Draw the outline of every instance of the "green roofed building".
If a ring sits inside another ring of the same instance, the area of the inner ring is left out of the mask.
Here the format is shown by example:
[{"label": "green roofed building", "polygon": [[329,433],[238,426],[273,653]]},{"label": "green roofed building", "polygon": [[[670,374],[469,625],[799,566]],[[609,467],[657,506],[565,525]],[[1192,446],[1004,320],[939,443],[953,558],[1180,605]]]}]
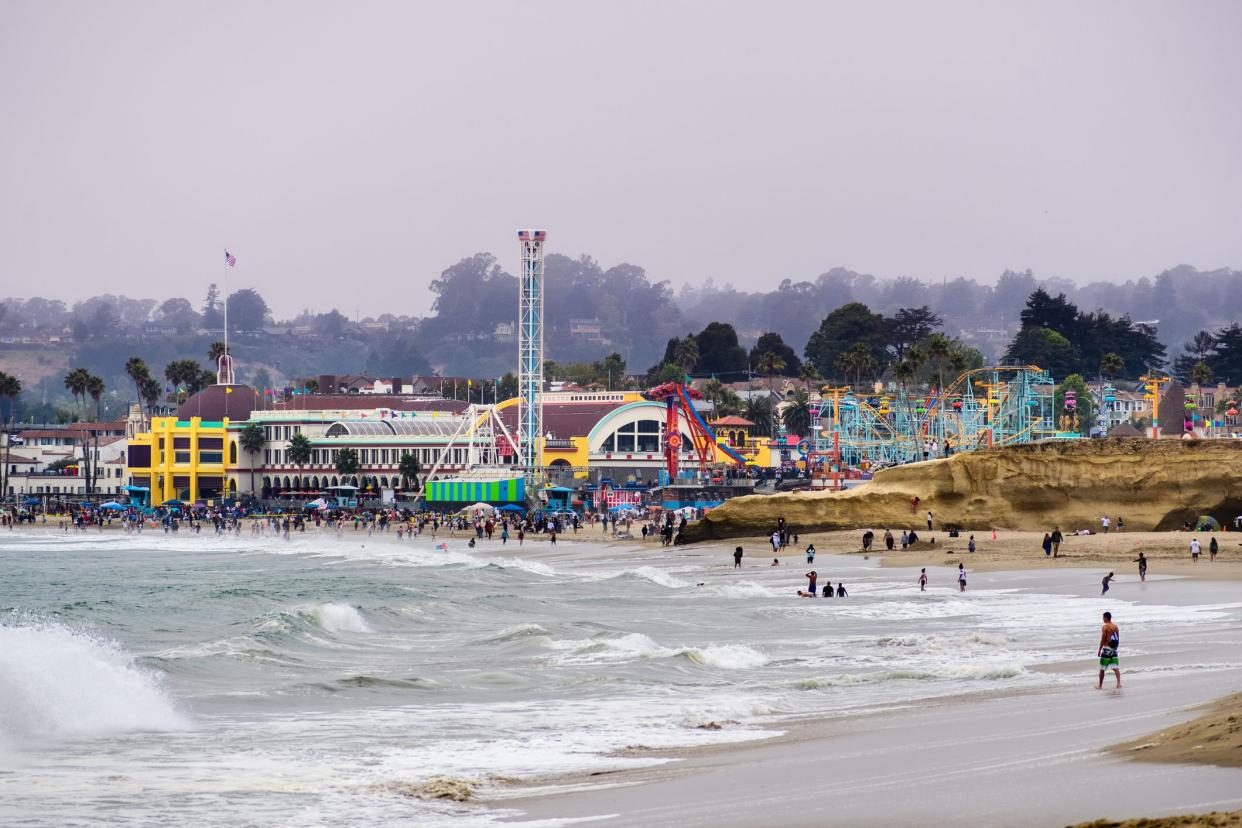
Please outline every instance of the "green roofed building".
[{"label": "green roofed building", "polygon": [[454,478],[431,481],[425,484],[423,492],[425,501],[430,505],[445,504],[470,504],[480,502],[494,504],[525,503],[525,480],[520,477],[502,479],[488,479]]}]

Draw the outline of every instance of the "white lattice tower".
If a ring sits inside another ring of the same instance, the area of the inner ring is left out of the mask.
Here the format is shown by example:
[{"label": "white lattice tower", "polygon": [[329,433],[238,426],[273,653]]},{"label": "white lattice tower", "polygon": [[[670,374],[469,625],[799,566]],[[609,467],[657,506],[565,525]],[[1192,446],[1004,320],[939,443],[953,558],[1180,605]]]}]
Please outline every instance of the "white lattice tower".
[{"label": "white lattice tower", "polygon": [[544,294],[543,290],[544,272],[543,249],[547,231],[535,229],[518,230],[521,258],[519,301],[519,329],[518,333],[519,355],[518,386],[519,391],[517,436],[519,462],[528,474],[534,474],[542,465],[542,447],[543,425],[542,393],[544,384]]}]

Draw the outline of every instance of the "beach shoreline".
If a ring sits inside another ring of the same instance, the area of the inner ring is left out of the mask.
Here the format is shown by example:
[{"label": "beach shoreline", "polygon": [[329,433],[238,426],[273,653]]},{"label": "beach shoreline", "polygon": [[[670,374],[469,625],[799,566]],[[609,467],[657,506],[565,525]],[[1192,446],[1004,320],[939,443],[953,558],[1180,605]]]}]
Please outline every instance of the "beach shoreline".
[{"label": "beach shoreline", "polygon": [[[750,780],[766,798],[771,785],[760,785],[755,777],[777,785],[791,801],[780,804],[781,825],[817,824],[797,816],[803,793],[783,779],[770,779],[763,768],[814,765],[824,761],[847,765],[849,758],[876,752],[871,745],[839,746],[842,738],[865,741],[867,732],[911,733],[929,719],[973,720],[971,739],[987,739],[987,719],[980,709],[997,709],[1000,717],[1024,722],[1029,705],[1056,711],[1072,707],[1085,688],[1105,699],[1114,691],[1094,691],[1093,660],[1086,658],[1031,666],[1033,672],[1083,674],[1082,686],[991,689],[834,714],[786,718],[767,727],[767,736],[739,743],[635,752],[661,762],[649,767],[544,778],[533,783],[483,791],[482,801],[489,806],[524,812],[508,820],[518,825],[526,819],[599,817],[612,813],[606,824],[678,825],[763,825],[766,820],[735,800],[731,785],[710,781],[719,778]],[[1242,562],[1236,552],[1209,564],[1206,553],[1198,564],[1176,560],[1187,533],[1128,533],[1072,538],[1062,548],[1067,554],[1056,559],[1031,556],[1029,549],[1043,534],[1004,532],[995,540],[979,541],[973,555],[964,550],[969,533],[953,541],[964,548],[894,552],[849,551],[847,543],[859,544],[860,531],[801,535],[797,549],[782,550],[776,557],[800,576],[807,543],[815,543],[819,556],[848,555],[852,560],[867,554],[881,567],[936,567],[940,585],[961,560],[970,571],[994,573],[1061,573],[1108,566],[1125,573],[1126,583],[1139,581],[1134,571],[1125,571],[1136,541],[1151,561],[1149,585],[1178,582],[1200,584],[1223,602],[1232,596],[1227,585],[1242,578]],[[1127,778],[1129,759],[1115,752],[1116,742],[1088,716],[1077,716],[1070,726],[1051,721],[1048,729],[1079,743],[1070,751],[1054,737],[1053,761],[1088,766],[1100,772]],[[1230,797],[1233,783],[1242,792],[1242,775],[1215,768],[1209,771],[1212,799],[1150,796],[1125,813],[1137,817],[1205,810],[1187,806],[1225,802],[1230,810],[1242,806],[1242,794]],[[1169,688],[1174,683],[1161,679],[1165,703],[1141,716],[1120,717],[1138,742],[1171,721],[1177,727],[1193,721],[1203,697]],[[1094,796],[1086,791],[1059,815],[1037,820],[1019,817],[1019,810],[989,812],[993,824],[1065,824],[1111,815],[1091,810]],[[1210,676],[1192,672],[1214,698],[1225,700],[1242,686],[1242,645],[1230,641],[1233,667]],[[687,551],[730,565],[736,540],[669,549],[671,554]],[[712,820],[686,816],[686,803],[692,812],[714,795],[731,802],[738,810],[718,811]],[[903,744],[900,737],[888,750],[893,761],[908,762],[901,754],[938,749],[934,744]],[[770,548],[760,551],[747,539],[745,567],[771,566]],[[858,814],[839,824],[881,824],[886,821]],[[902,774],[920,785],[920,770],[903,766]],[[1147,665],[1148,659],[1129,658],[1126,670]],[[925,819],[930,824],[961,824],[958,820]],[[818,567],[831,573],[831,556]],[[649,803],[636,812],[625,803]],[[1097,589],[1093,579],[1083,590],[1092,593]]]}]

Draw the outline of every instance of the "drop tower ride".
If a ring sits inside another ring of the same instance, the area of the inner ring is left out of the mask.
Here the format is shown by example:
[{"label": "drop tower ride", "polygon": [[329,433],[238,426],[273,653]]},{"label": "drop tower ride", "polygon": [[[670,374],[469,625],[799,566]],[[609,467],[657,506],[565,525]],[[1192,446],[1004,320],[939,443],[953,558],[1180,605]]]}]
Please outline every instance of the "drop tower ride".
[{"label": "drop tower ride", "polygon": [[519,463],[528,477],[533,477],[542,467],[542,447],[543,425],[542,393],[544,384],[544,270],[543,251],[546,229],[523,229],[518,231],[521,257],[518,345],[519,345],[517,450]]}]

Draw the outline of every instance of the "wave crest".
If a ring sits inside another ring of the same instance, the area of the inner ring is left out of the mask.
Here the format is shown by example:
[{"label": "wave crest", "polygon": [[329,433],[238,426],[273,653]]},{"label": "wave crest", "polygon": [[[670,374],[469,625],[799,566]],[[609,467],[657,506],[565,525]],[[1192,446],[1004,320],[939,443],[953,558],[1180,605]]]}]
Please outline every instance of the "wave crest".
[{"label": "wave crest", "polygon": [[64,736],[88,736],[139,731],[179,730],[188,724],[161,683],[158,673],[142,668],[116,641],[54,622],[14,616],[0,622],[0,741],[27,741]]}]

